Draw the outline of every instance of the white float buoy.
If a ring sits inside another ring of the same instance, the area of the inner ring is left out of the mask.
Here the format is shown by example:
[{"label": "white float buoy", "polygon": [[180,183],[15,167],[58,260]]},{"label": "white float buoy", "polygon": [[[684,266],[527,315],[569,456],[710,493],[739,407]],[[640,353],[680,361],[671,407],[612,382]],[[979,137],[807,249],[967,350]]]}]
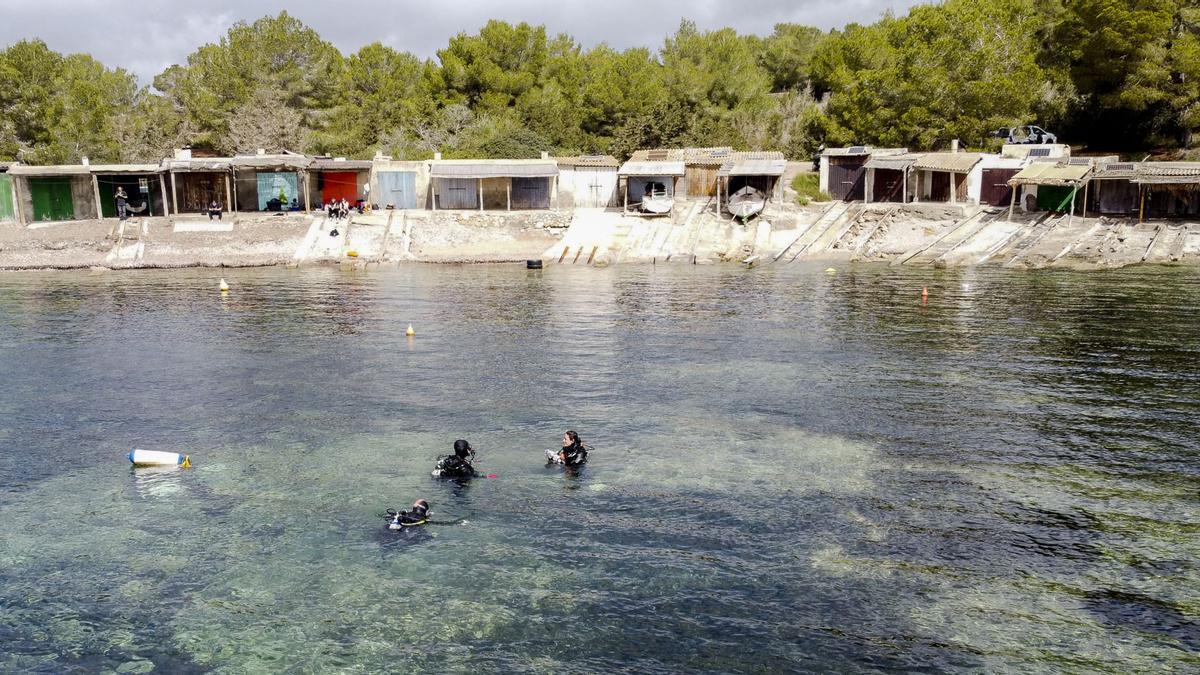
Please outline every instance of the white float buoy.
[{"label": "white float buoy", "polygon": [[225,278],[221,278],[219,284],[219,289],[222,293],[229,292],[230,288],[224,279]]},{"label": "white float buoy", "polygon": [[128,453],[127,457],[134,466],[179,466],[186,469],[190,467],[190,459],[188,455],[173,452],[139,449],[135,448]]},{"label": "white float buoy", "polygon": [[415,332],[411,324],[409,324],[405,333],[406,336],[410,336],[410,337],[415,335]]}]

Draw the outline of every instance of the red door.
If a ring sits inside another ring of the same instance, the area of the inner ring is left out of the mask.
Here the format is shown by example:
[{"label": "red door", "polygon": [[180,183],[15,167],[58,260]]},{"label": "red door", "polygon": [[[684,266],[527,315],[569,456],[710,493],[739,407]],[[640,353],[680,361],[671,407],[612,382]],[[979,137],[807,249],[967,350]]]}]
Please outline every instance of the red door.
[{"label": "red door", "polygon": [[357,172],[322,172],[321,198],[325,203],[334,200],[346,199],[350,204],[354,204],[358,197]]},{"label": "red door", "polygon": [[1013,177],[1018,171],[1017,169],[983,169],[982,174],[982,187],[981,202],[988,205],[997,206],[1007,206],[1011,204],[1012,190],[1007,181]]}]

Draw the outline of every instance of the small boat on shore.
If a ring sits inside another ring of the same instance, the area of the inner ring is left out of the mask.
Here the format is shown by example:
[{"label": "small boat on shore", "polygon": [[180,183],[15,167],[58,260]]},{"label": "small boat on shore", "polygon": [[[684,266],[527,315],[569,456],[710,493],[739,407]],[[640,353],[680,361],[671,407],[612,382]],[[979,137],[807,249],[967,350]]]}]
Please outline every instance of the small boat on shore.
[{"label": "small boat on shore", "polygon": [[765,206],[766,200],[764,193],[750,186],[745,186],[730,195],[727,202],[727,210],[733,215],[744,220],[761,212]]},{"label": "small boat on shore", "polygon": [[669,213],[672,209],[674,200],[672,195],[668,194],[665,187],[660,183],[648,183],[641,204],[641,210],[648,213],[661,215]]}]

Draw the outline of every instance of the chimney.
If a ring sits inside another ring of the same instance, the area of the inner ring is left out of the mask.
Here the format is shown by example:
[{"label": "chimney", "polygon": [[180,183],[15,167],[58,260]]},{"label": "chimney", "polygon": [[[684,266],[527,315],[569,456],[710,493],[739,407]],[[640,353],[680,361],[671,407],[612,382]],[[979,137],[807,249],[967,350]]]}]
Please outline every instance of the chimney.
[{"label": "chimney", "polygon": [[89,163],[89,158],[86,156],[82,156],[81,160],[81,164],[84,166],[89,166],[90,162]]},{"label": "chimney", "polygon": [[192,150],[189,148],[176,148],[174,151],[174,158],[177,160],[188,160],[192,159]]},{"label": "chimney", "polygon": [[549,153],[546,151],[542,151],[541,154],[541,159],[546,160],[550,159],[549,158]]},{"label": "chimney", "polygon": [[959,140],[954,138],[951,142],[951,153],[955,153],[959,152]]},{"label": "chimney", "polygon": [[256,154],[260,156],[265,155],[265,150],[261,148],[258,148]]},{"label": "chimney", "polygon": [[438,161],[442,160],[442,153],[440,152],[435,152],[434,154],[434,158],[432,158],[436,161]]}]

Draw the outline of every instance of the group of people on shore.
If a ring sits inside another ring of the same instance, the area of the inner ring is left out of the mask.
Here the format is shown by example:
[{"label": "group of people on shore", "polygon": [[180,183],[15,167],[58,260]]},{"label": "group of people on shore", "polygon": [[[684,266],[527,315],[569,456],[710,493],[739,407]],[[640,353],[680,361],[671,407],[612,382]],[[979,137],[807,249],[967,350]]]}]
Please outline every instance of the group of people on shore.
[{"label": "group of people on shore", "polygon": [[[482,476],[474,467],[475,452],[468,441],[459,439],[454,442],[453,453],[439,458],[432,473],[433,477],[463,481]],[[558,465],[569,471],[575,472],[587,462],[590,447],[583,442],[577,432],[569,430],[563,434],[561,450],[546,449],[547,466]],[[424,499],[417,499],[409,511],[388,510],[388,529],[393,531],[422,526],[429,522],[430,508],[429,502]]]},{"label": "group of people on shore", "polygon": [[332,199],[323,206],[328,218],[335,221],[344,219],[348,217],[352,209],[362,213],[362,206],[352,206],[346,198],[340,199]]}]

